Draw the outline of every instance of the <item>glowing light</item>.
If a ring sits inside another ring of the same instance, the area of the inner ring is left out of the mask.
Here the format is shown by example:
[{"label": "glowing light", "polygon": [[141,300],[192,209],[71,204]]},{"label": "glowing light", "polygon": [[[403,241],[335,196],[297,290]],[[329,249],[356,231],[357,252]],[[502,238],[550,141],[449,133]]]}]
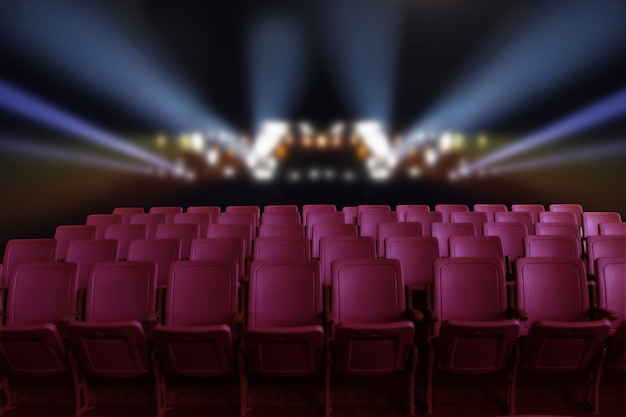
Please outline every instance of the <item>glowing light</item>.
[{"label": "glowing light", "polygon": [[444,132],[441,136],[439,142],[439,148],[441,152],[445,153],[449,151],[453,148],[453,136],[452,134],[448,132]]},{"label": "glowing light", "polygon": [[[260,132],[255,141],[252,149],[248,155],[247,160],[248,166],[255,172],[260,169],[260,174],[256,173],[253,176],[258,179],[265,180],[273,177],[273,172],[276,169],[277,163],[276,159],[269,156],[276,150],[283,137],[287,132],[288,127],[287,123],[278,121],[268,121],[263,124]],[[265,172],[270,169],[272,172],[269,176]]]},{"label": "glowing light", "polygon": [[309,171],[309,178],[312,180],[317,180],[320,178],[321,174],[320,170],[317,168],[311,168]]},{"label": "glowing light", "polygon": [[300,172],[296,170],[291,170],[288,175],[288,179],[292,182],[299,182],[301,178],[301,176]]},{"label": "glowing light", "polygon": [[106,131],[30,95],[0,80],[0,108],[4,108],[9,111],[71,134],[83,140],[100,145],[104,147],[162,168],[168,171],[174,171],[175,167],[170,162],[131,144]]},{"label": "glowing light", "polygon": [[489,143],[488,136],[485,134],[480,134],[477,140],[479,148],[483,148],[487,147]]},{"label": "glowing light", "polygon": [[207,163],[211,166],[214,166],[218,164],[220,159],[220,151],[218,147],[214,146],[207,151],[206,156]]},{"label": "glowing light", "polygon": [[204,150],[205,143],[204,138],[201,133],[197,132],[192,132],[189,137],[191,149],[197,152],[200,152]]},{"label": "glowing light", "polygon": [[321,149],[323,149],[327,147],[328,145],[328,138],[326,135],[320,134],[316,137],[316,146]]},{"label": "glowing light", "polygon": [[412,166],[408,168],[407,173],[409,177],[413,178],[417,178],[421,176],[421,169],[417,166]]},{"label": "glowing light", "polygon": [[236,169],[232,166],[228,165],[223,168],[222,175],[226,178],[230,178],[234,177],[236,173]]},{"label": "glowing light", "polygon": [[432,166],[436,164],[438,160],[439,156],[437,151],[433,148],[429,147],[425,149],[424,154],[424,159],[426,164],[430,166]]},{"label": "glowing light", "polygon": [[351,182],[355,180],[356,179],[356,175],[353,171],[349,170],[345,170],[343,174],[343,178],[345,182]]},{"label": "glowing light", "polygon": [[346,127],[344,122],[338,121],[333,124],[330,129],[330,133],[333,135],[337,136],[341,136],[343,134]]},{"label": "glowing light", "polygon": [[164,149],[167,144],[167,137],[165,136],[166,135],[161,133],[157,135],[155,141],[157,148],[162,149],[163,147]]}]

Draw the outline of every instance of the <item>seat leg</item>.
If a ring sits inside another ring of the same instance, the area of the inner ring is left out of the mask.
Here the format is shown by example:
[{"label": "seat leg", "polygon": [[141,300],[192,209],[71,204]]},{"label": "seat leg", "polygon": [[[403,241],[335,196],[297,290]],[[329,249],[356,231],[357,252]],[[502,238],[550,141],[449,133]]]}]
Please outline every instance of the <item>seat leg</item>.
[{"label": "seat leg", "polygon": [[0,416],[4,415],[8,411],[16,407],[15,403],[13,401],[12,395],[8,379],[4,374],[0,374]]},{"label": "seat leg", "polygon": [[516,393],[517,377],[519,366],[521,360],[520,355],[520,348],[516,343],[513,352],[512,364],[508,376],[506,398],[507,412],[512,415],[516,413]]},{"label": "seat leg", "polygon": [[331,380],[332,356],[329,348],[327,348],[326,353],[325,373],[324,378],[325,381],[324,386],[324,417],[330,417],[332,409],[331,405],[330,384]]},{"label": "seat leg", "polygon": [[82,373],[79,368],[78,360],[76,357],[74,352],[70,349],[68,352],[68,361],[73,380],[75,410],[74,417],[83,417],[85,413],[94,407],[89,404],[88,393],[88,389],[86,381]]},{"label": "seat leg", "polygon": [[416,346],[412,344],[412,355],[409,373],[408,401],[408,406],[407,415],[411,416],[415,416],[415,383],[416,371],[418,359],[418,352]]},{"label": "seat leg", "polygon": [[167,386],[165,376],[163,371],[157,354],[154,349],[151,354],[151,355],[155,385],[156,411],[156,417],[163,417],[168,411],[172,409],[171,405],[168,403]]},{"label": "seat leg", "polygon": [[590,371],[590,380],[585,393],[585,401],[592,411],[593,415],[600,415],[600,382],[607,354],[606,348],[603,346],[598,354],[598,358],[596,362],[596,366],[593,366]]},{"label": "seat leg", "polygon": [[240,348],[238,355],[239,384],[240,388],[240,417],[246,417],[248,412],[251,408],[248,407],[248,382],[244,367],[244,355]]},{"label": "seat leg", "polygon": [[433,397],[433,379],[434,365],[435,357],[432,344],[428,347],[429,355],[427,369],[427,377],[425,394],[426,410],[426,415],[433,415],[433,403],[432,405]]}]

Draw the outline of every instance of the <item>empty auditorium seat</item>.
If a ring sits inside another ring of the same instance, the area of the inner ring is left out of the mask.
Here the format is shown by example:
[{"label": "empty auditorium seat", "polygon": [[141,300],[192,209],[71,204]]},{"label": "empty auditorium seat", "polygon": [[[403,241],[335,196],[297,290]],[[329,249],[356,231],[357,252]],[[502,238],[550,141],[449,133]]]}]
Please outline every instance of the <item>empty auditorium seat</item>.
[{"label": "empty auditorium seat", "polygon": [[616,212],[582,212],[583,227],[583,237],[587,238],[587,237],[596,235],[600,235],[599,224],[604,223],[611,223],[609,222],[621,223],[622,221],[620,213]]},{"label": "empty auditorium seat", "polygon": [[481,212],[487,214],[487,221],[491,222],[495,222],[495,212],[504,212],[508,211],[508,207],[504,204],[490,203],[479,203],[473,205],[473,212]]},{"label": "empty auditorium seat", "polygon": [[[315,211],[309,213],[307,222],[306,227],[306,236],[312,239],[313,233],[313,226],[317,224],[346,224],[344,221],[344,217],[343,213],[339,212],[327,211]],[[353,224],[352,222],[347,224]]]},{"label": "empty auditorium seat", "polygon": [[436,222],[431,225],[432,236],[437,239],[439,246],[439,253],[440,257],[449,257],[449,238],[452,236],[476,236],[475,226],[471,223],[460,223],[440,222]]},{"label": "empty auditorium seat", "polygon": [[60,225],[55,228],[54,238],[57,242],[55,259],[60,261],[64,260],[68,242],[77,239],[83,240],[90,239],[95,239],[96,235],[96,226],[92,225]]},{"label": "empty auditorium seat", "polygon": [[334,224],[330,223],[328,224],[322,223],[313,225],[311,241],[312,251],[312,258],[319,258],[320,254],[319,247],[320,238],[328,236],[358,236],[358,226],[352,223],[350,224]]},{"label": "empty auditorium seat", "polygon": [[143,207],[117,207],[113,209],[112,213],[114,214],[118,214],[122,216],[122,223],[127,224],[130,222],[130,218],[135,214],[142,214],[145,212]]},{"label": "empty auditorium seat", "polygon": [[74,416],[81,417],[92,407],[90,403],[86,375],[93,375],[101,377],[124,378],[142,375],[150,371],[148,346],[146,334],[158,321],[156,314],[156,281],[155,266],[153,262],[126,261],[97,263],[92,268],[87,288],[84,321],[70,322],[67,326],[71,352],[69,361],[74,381],[74,390],[76,394]]},{"label": "empty auditorium seat", "polygon": [[132,216],[131,215],[130,224],[142,224],[146,226],[146,238],[150,239],[155,237],[156,227],[158,224],[162,224],[167,222],[167,215],[163,213],[147,213],[143,214],[136,214]]},{"label": "empty auditorium seat", "polygon": [[539,223],[570,223],[576,226],[577,230],[579,228],[578,224],[575,214],[567,211],[559,212],[546,211],[538,213]]},{"label": "empty auditorium seat", "polygon": [[289,204],[272,204],[263,206],[263,212],[261,215],[261,218],[263,213],[282,213],[282,214],[297,213],[299,214],[299,209],[297,205]]},{"label": "empty auditorium seat", "polygon": [[529,203],[525,204],[511,204],[511,212],[526,212],[530,214],[533,224],[539,221],[539,213],[545,212],[545,208],[543,204],[532,204]]},{"label": "empty auditorium seat", "polygon": [[408,236],[421,237],[423,234],[421,224],[416,222],[383,222],[378,224],[377,241],[377,253],[379,257],[385,257],[385,239],[394,236]]},{"label": "empty auditorium seat", "polygon": [[431,225],[437,222],[443,222],[443,214],[440,212],[415,212],[411,211],[406,213],[405,218],[405,222],[417,222],[422,224],[422,232],[425,237],[432,236]]},{"label": "empty auditorium seat", "polygon": [[344,216],[344,223],[349,224],[356,224],[357,222],[358,209],[357,206],[344,206],[341,211]]},{"label": "empty auditorium seat", "polygon": [[523,257],[525,252],[524,239],[527,234],[527,225],[522,223],[508,222],[488,222],[483,225],[483,231],[485,236],[498,236],[500,239],[507,266],[507,273],[510,277],[514,272],[514,264],[519,257]]},{"label": "empty auditorium seat", "polygon": [[519,361],[519,349],[516,343],[520,326],[517,320],[507,318],[508,309],[507,300],[507,285],[505,279],[504,262],[501,258],[458,257],[436,259],[434,268],[435,272],[433,307],[431,316],[433,322],[428,346],[429,356],[425,399],[427,407],[427,414],[432,416],[433,408],[434,367],[448,373],[465,375],[484,374],[508,369],[508,374],[503,380],[507,385],[505,401],[511,414],[515,414],[515,378]]},{"label": "empty auditorium seat", "polygon": [[244,238],[230,238],[226,237],[222,238],[216,237],[209,238],[199,238],[192,241],[190,252],[190,260],[230,260],[236,262],[238,269],[238,276],[240,280],[244,280],[246,273],[246,246]]},{"label": "empty auditorium seat", "polygon": [[[103,239],[99,240],[72,240],[68,245],[65,257],[66,262],[71,262],[76,264],[78,268],[77,273],[77,285],[79,289],[84,291],[87,287],[91,266],[97,262],[114,261],[118,260],[119,252],[117,240]],[[81,297],[80,301],[83,301]]]},{"label": "empty auditorium seat", "polygon": [[101,239],[103,238],[105,226],[111,224],[121,224],[123,221],[123,217],[118,214],[89,214],[86,218],[85,225],[92,225],[96,226],[96,239]]},{"label": "empty auditorium seat", "polygon": [[322,285],[329,286],[331,283],[331,273],[332,263],[339,259],[364,259],[376,257],[376,247],[373,238],[362,236],[326,236],[319,239],[319,257],[321,272],[321,277]]},{"label": "empty auditorium seat", "polygon": [[155,326],[150,333],[150,338],[155,344],[155,350],[152,357],[155,374],[157,406],[157,416],[161,417],[165,412],[171,408],[167,388],[167,376],[173,374],[195,377],[212,377],[232,372],[234,368],[235,347],[234,343],[239,337],[239,328],[242,324],[238,306],[238,278],[237,265],[234,261],[220,260],[218,261],[176,261],[171,264],[167,284],[168,290],[165,303],[164,324]]},{"label": "empty auditorium seat", "polygon": [[221,210],[220,206],[189,206],[186,210],[187,213],[201,213],[209,215],[209,223],[216,223]]},{"label": "empty auditorium seat", "polygon": [[366,211],[358,214],[359,236],[367,236],[371,237],[375,240],[377,239],[378,229],[378,224],[380,223],[397,222],[397,214],[392,211],[370,212]]},{"label": "empty auditorium seat", "polygon": [[57,242],[54,238],[36,238],[32,239],[11,239],[6,243],[3,258],[2,278],[0,276],[0,288],[6,288],[8,283],[9,278],[13,272],[13,268],[18,264],[24,262],[40,262],[55,261]]},{"label": "empty auditorium seat", "polygon": [[580,259],[581,257],[579,239],[565,235],[532,235],[524,237],[525,245],[525,257],[568,257]]},{"label": "empty auditorium seat", "polygon": [[199,232],[198,225],[194,223],[174,223],[170,224],[163,224],[157,225],[155,232],[155,238],[160,239],[176,239],[180,240],[180,259],[184,260],[189,259],[190,254],[191,242],[195,239],[199,237]]},{"label": "empty auditorium seat", "polygon": [[337,208],[335,204],[315,203],[311,204],[306,204],[302,205],[301,213],[303,222],[306,227],[309,223],[309,213],[318,212],[337,212]]},{"label": "empty auditorium seat", "polygon": [[174,224],[193,224],[197,226],[197,236],[201,238],[206,237],[207,229],[211,221],[211,214],[207,213],[199,212],[185,212],[183,213],[179,213],[174,215],[172,222]]},{"label": "empty auditorium seat", "polygon": [[172,223],[173,221],[174,215],[179,213],[183,213],[183,208],[179,206],[154,206],[149,209],[149,213],[154,214],[165,214],[165,223]]},{"label": "empty auditorium seat", "polygon": [[603,258],[623,257],[626,253],[626,236],[614,235],[597,235],[587,237],[587,252],[586,256],[587,264],[587,272],[593,280],[596,274],[596,263],[598,259]]},{"label": "empty auditorium seat", "polygon": [[590,310],[586,276],[583,263],[580,259],[568,258],[519,258],[516,265],[517,308],[520,312],[519,317],[523,318],[520,334],[525,337],[522,346],[522,367],[532,372],[572,372],[589,368],[589,383],[586,399],[593,408],[594,413],[599,413],[599,389],[600,379],[606,353],[603,344],[611,327],[606,320],[590,321],[592,315]]},{"label": "empty auditorium seat", "polygon": [[323,370],[324,331],[322,319],[322,289],[320,279],[319,263],[315,260],[254,260],[250,266],[250,277],[245,326],[243,331],[239,365],[240,372],[241,416],[245,417],[248,409],[248,373],[256,373],[286,377],[313,373]]},{"label": "empty auditorium seat", "polygon": [[476,236],[483,236],[483,224],[487,222],[487,214],[480,212],[450,212],[450,223],[470,223],[474,225]]},{"label": "empty auditorium seat", "polygon": [[524,225],[526,229],[526,234],[534,234],[534,223],[532,219],[532,215],[527,212],[514,212],[510,211],[508,212],[498,212],[494,214],[495,222],[502,223],[519,223]]},{"label": "empty auditorium seat", "polygon": [[225,207],[224,212],[231,213],[249,213],[254,219],[255,225],[257,228],[260,223],[260,219],[261,211],[259,206],[253,205],[229,205]]},{"label": "empty auditorium seat", "polygon": [[430,212],[430,206],[426,205],[416,204],[401,204],[395,206],[395,210],[397,214],[398,220],[400,222],[405,222],[405,217],[408,212]]},{"label": "empty auditorium seat", "polygon": [[128,246],[131,240],[144,239],[147,237],[147,228],[145,224],[113,224],[105,226],[104,240],[116,240],[118,243],[118,249],[117,260],[126,260],[128,252]]},{"label": "empty auditorium seat", "polygon": [[253,243],[253,259],[257,260],[270,259],[311,259],[310,252],[310,240],[304,237],[257,237]]},{"label": "empty auditorium seat", "polygon": [[434,210],[434,211],[442,214],[443,218],[443,222],[450,222],[450,212],[469,212],[469,206],[462,204],[436,204]]},{"label": "empty auditorium seat", "polygon": [[575,218],[577,224],[581,229],[583,224],[582,219],[582,214],[584,210],[582,205],[573,203],[560,203],[558,204],[549,204],[548,208],[550,212],[568,212],[572,214]]},{"label": "empty auditorium seat", "polygon": [[[407,373],[408,379],[406,398],[407,414],[414,415],[414,397],[417,350],[413,342],[415,327],[407,311],[404,298],[404,285],[400,263],[394,259],[340,259],[332,264],[331,309],[327,314],[331,327],[329,336],[330,340],[327,363],[332,363],[336,372],[367,377],[397,373],[403,371]],[[331,381],[328,377],[326,392],[331,393]]]},{"label": "empty auditorium seat", "polygon": [[301,219],[300,214],[296,211],[291,212],[291,211],[284,212],[278,211],[272,211],[268,212],[263,212],[260,219],[260,224],[294,224],[301,225]]},{"label": "empty auditorium seat", "polygon": [[252,242],[257,235],[257,230],[258,226],[255,222],[260,220],[255,220],[253,214],[245,212],[227,212],[221,213],[218,217],[218,224],[228,224],[226,225],[242,224],[247,226],[249,235],[248,242],[250,246],[250,251],[252,248]]},{"label": "empty auditorium seat", "polygon": [[252,254],[252,242],[250,238],[250,229],[248,224],[210,224],[207,230],[206,238],[229,238],[242,239],[244,243],[245,255],[246,258],[250,258]]},{"label": "empty auditorium seat", "polygon": [[260,224],[258,231],[258,237],[269,237],[273,236],[280,237],[305,237],[304,226],[300,224]]},{"label": "empty auditorium seat", "polygon": [[504,257],[501,240],[498,236],[452,236],[449,240],[449,252],[450,257],[481,257],[485,258],[492,257],[504,260]]},{"label": "empty auditorium seat", "polygon": [[607,223],[600,223],[598,226],[600,235],[617,235],[626,236],[626,223],[622,222],[621,223],[615,222],[611,222]]},{"label": "empty auditorium seat", "polygon": [[158,287],[165,287],[167,283],[169,265],[174,261],[181,260],[181,244],[179,239],[167,238],[160,239],[154,238],[152,239],[144,239],[134,240],[129,243],[127,261],[147,261],[155,263],[155,270],[156,282]]}]

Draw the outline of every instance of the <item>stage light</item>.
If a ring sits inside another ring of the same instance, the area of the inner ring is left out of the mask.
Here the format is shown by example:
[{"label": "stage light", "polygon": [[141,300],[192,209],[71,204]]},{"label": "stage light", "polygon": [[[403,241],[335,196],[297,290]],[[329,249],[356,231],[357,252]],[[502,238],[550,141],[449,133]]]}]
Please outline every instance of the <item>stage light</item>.
[{"label": "stage light", "polygon": [[445,132],[441,134],[439,141],[439,147],[440,151],[444,153],[448,152],[453,148],[454,142],[453,135],[449,132]]},{"label": "stage light", "polygon": [[168,171],[174,172],[177,168],[168,161],[130,143],[75,116],[24,92],[0,80],[0,107],[11,112],[46,125],[72,135],[78,138],[104,147],[159,167]]},{"label": "stage light", "polygon": [[292,182],[299,182],[301,178],[301,176],[300,172],[296,170],[291,170],[288,175],[288,179]]},{"label": "stage light", "polygon": [[407,173],[409,177],[413,178],[417,178],[421,176],[421,169],[417,166],[412,166],[408,168]]},{"label": "stage light", "polygon": [[343,174],[343,180],[346,182],[351,182],[355,180],[356,179],[356,175],[353,171],[349,170],[345,170]]},{"label": "stage light", "polygon": [[230,178],[234,177],[236,173],[236,169],[232,166],[228,165],[223,168],[222,175],[226,178]]},{"label": "stage light", "polygon": [[211,166],[214,166],[218,164],[220,159],[220,151],[218,147],[214,146],[207,151],[206,156],[207,163]]},{"label": "stage light", "polygon": [[483,168],[509,158],[566,138],[572,134],[598,125],[626,114],[626,88],[617,93],[542,129],[526,137],[520,139],[511,145],[490,154],[472,163],[467,169],[471,172]]},{"label": "stage light", "polygon": [[308,175],[311,180],[315,181],[319,179],[321,175],[320,169],[315,167],[311,168],[310,167],[309,173]]},{"label": "stage light", "polygon": [[424,151],[424,160],[426,164],[430,166],[434,166],[437,162],[439,158],[438,152],[433,148],[431,147],[427,147]]},{"label": "stage light", "polygon": [[203,151],[205,146],[205,142],[204,138],[200,132],[192,132],[189,137],[191,149],[196,152],[201,152]]}]

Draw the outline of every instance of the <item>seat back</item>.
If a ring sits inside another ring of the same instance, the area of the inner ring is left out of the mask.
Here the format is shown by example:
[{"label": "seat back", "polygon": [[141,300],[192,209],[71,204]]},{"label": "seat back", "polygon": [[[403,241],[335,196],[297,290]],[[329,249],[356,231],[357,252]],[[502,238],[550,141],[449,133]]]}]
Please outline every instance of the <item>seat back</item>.
[{"label": "seat back", "polygon": [[360,212],[358,217],[359,231],[359,235],[372,237],[375,241],[377,239],[378,229],[378,224],[385,222],[397,222],[397,214],[391,211],[371,212]]},{"label": "seat back", "polygon": [[269,212],[263,212],[260,219],[260,224],[292,224],[301,225],[301,217],[298,211],[294,211],[280,212],[282,211],[275,212],[271,211]]},{"label": "seat back", "polygon": [[95,239],[96,235],[96,225],[61,225],[56,227],[54,237],[56,239],[57,243],[55,259],[60,261],[64,260],[67,248],[67,245],[69,241],[77,239],[84,240],[91,239]]},{"label": "seat back", "polygon": [[118,247],[117,260],[126,260],[128,252],[128,246],[131,240],[141,239],[145,239],[147,235],[145,224],[114,224],[105,226],[104,240],[116,240],[118,243]]},{"label": "seat back", "polygon": [[337,212],[337,208],[335,204],[328,204],[319,203],[315,204],[304,204],[301,209],[303,224],[308,227],[309,221],[309,214],[315,212]]},{"label": "seat back", "polygon": [[286,214],[299,213],[299,209],[297,205],[291,204],[270,204],[263,207],[263,214],[268,213],[275,214],[273,213],[282,214]]},{"label": "seat back", "polygon": [[376,253],[375,244],[373,238],[362,236],[328,236],[320,238],[319,257],[321,269],[321,275],[322,285],[331,285],[331,271],[332,263],[339,259],[361,259],[376,258]]},{"label": "seat back", "polygon": [[607,223],[600,223],[598,227],[599,227],[600,235],[617,235],[626,236],[626,223],[622,222],[623,223],[613,222]]},{"label": "seat back", "polygon": [[147,213],[143,214],[136,214],[130,217],[130,224],[141,224],[145,225],[146,229],[146,238],[151,239],[155,237],[156,227],[159,224],[166,223],[167,219],[167,215],[162,213]]},{"label": "seat back", "polygon": [[578,204],[570,204],[566,203],[564,204],[560,203],[558,204],[550,204],[548,208],[550,212],[567,212],[571,213],[574,217],[578,226],[578,227],[582,227],[583,222],[582,221],[582,217],[583,209],[582,205]]},{"label": "seat back", "polygon": [[200,213],[205,214],[209,216],[209,223],[216,223],[221,210],[220,206],[189,206],[186,210],[187,213]]},{"label": "seat back", "polygon": [[598,259],[602,258],[623,257],[626,253],[626,236],[612,235],[596,235],[587,237],[587,273],[594,276],[596,275],[596,263]]},{"label": "seat back", "polygon": [[579,226],[576,217],[573,213],[565,211],[561,212],[543,211],[545,212],[539,212],[538,215],[539,223],[566,223],[574,225],[578,231]]},{"label": "seat back", "polygon": [[122,223],[127,224],[130,222],[130,218],[135,214],[142,214],[145,212],[143,207],[118,207],[114,208],[112,213],[114,214],[118,214],[122,216]]},{"label": "seat back", "polygon": [[598,307],[610,310],[617,314],[617,319],[609,322],[611,326],[610,334],[614,335],[622,322],[626,321],[626,256],[611,258],[599,258],[597,261],[597,285]]},{"label": "seat back", "polygon": [[510,262],[515,262],[519,257],[523,257],[525,252],[524,242],[524,238],[527,234],[527,225],[520,223],[486,222],[483,227],[484,236],[497,236],[500,238],[504,255],[508,258]]},{"label": "seat back", "polygon": [[348,259],[338,260],[333,263],[332,276],[332,298],[333,333],[335,353],[335,368],[340,371],[358,375],[378,375],[392,373],[405,368],[413,346],[414,324],[406,319],[404,285],[399,260],[378,258],[362,260],[356,259]]},{"label": "seat back", "polygon": [[199,212],[186,212],[180,213],[174,215],[172,223],[177,224],[193,224],[197,226],[197,237],[203,238],[206,237],[207,229],[208,225],[211,224],[211,214],[207,213]]},{"label": "seat back", "polygon": [[511,212],[526,212],[530,214],[533,224],[539,222],[539,213],[545,212],[545,208],[543,204],[515,204],[511,205]]},{"label": "seat back", "polygon": [[522,322],[521,334],[526,336],[535,322],[542,321],[576,322],[589,321],[589,298],[583,262],[579,259],[569,258],[525,258],[518,259],[516,266],[517,307],[528,313],[528,320]]},{"label": "seat back", "polygon": [[406,236],[421,237],[423,234],[421,224],[416,222],[383,222],[378,224],[377,241],[377,253],[379,257],[385,257],[385,241],[388,237],[397,236]]},{"label": "seat back", "polygon": [[516,223],[523,224],[527,235],[534,233],[534,225],[531,214],[527,212],[514,212],[510,211],[508,212],[498,212],[494,214],[495,222],[504,223]]},{"label": "seat back", "polygon": [[220,215],[218,218],[218,224],[227,225],[246,225],[248,230],[248,236],[247,241],[249,248],[249,254],[251,254],[252,248],[252,242],[257,235],[257,230],[258,226],[255,222],[260,220],[256,220],[254,216],[250,213],[242,212],[235,212],[237,213],[230,212],[220,213]]},{"label": "seat back", "polygon": [[437,222],[443,222],[443,214],[440,212],[415,212],[411,211],[406,213],[405,218],[405,222],[416,222],[421,223],[423,236],[428,237],[432,236],[431,225]]},{"label": "seat back", "polygon": [[450,212],[469,212],[469,206],[462,204],[436,204],[433,211],[441,213],[443,217],[442,222],[450,222]]},{"label": "seat back", "polygon": [[180,239],[155,239],[146,239],[134,240],[129,243],[128,257],[126,258],[130,261],[149,261],[154,263],[156,267],[156,282],[159,287],[166,287],[169,267],[172,262],[181,259]]},{"label": "seat back", "polygon": [[449,257],[449,238],[452,236],[476,236],[475,227],[473,223],[466,223],[436,222],[431,225],[432,236],[437,239],[439,247],[439,255],[442,257]]},{"label": "seat back", "polygon": [[483,236],[483,224],[487,222],[487,214],[480,212],[462,212],[450,212],[450,222],[455,223],[470,223],[474,225],[475,232],[476,236]]},{"label": "seat back", "polygon": [[231,213],[248,213],[253,217],[255,225],[258,227],[260,223],[260,219],[261,211],[259,206],[251,205],[230,205],[226,206],[224,212]]},{"label": "seat back", "polygon": [[72,262],[78,265],[77,276],[77,284],[79,289],[86,289],[88,283],[91,266],[96,262],[117,261],[119,252],[117,240],[101,239],[103,240],[74,240],[69,243],[65,257],[66,262]]},{"label": "seat back", "polygon": [[258,237],[305,237],[304,227],[299,224],[260,224],[258,231]]},{"label": "seat back", "polygon": [[76,264],[68,262],[27,262],[15,266],[10,276],[6,309],[6,324],[0,332],[0,357],[4,370],[16,374],[35,376],[55,375],[65,372],[67,368],[62,334],[55,325],[62,316],[75,312],[76,306]]},{"label": "seat back", "polygon": [[580,240],[571,236],[563,235],[533,235],[525,237],[525,257],[564,257],[581,258],[580,245]]},{"label": "seat back", "polygon": [[404,283],[408,286],[419,286],[432,285],[434,281],[434,262],[439,256],[439,247],[436,238],[432,237],[418,237],[394,236],[386,239],[385,243],[386,247],[385,253],[387,259],[395,259],[400,262]]},{"label": "seat back", "polygon": [[183,212],[183,208],[179,206],[154,206],[149,209],[149,213],[154,214],[165,214],[165,223],[172,223],[175,214]]},{"label": "seat back", "polygon": [[41,262],[54,261],[56,256],[56,251],[57,241],[52,238],[37,238],[33,239],[11,239],[6,243],[3,258],[2,276],[0,276],[0,288],[7,288],[9,278],[13,272],[13,268],[18,264],[24,262]]},{"label": "seat back", "polygon": [[208,228],[206,237],[210,239],[215,238],[241,239],[244,243],[245,257],[250,257],[252,252],[252,246],[250,236],[249,226],[245,224],[210,224]]},{"label": "seat back", "polygon": [[433,306],[438,315],[438,319],[434,324],[433,335],[437,337],[443,323],[449,320],[456,321],[495,321],[507,319],[507,297],[504,264],[504,260],[497,258],[467,257],[435,259],[434,268],[435,273]]},{"label": "seat back", "polygon": [[331,211],[316,211],[308,213],[308,218],[306,228],[307,237],[312,238],[313,234],[313,229],[314,225],[319,224],[336,224],[338,225],[345,224],[343,215],[341,212]]},{"label": "seat back", "polygon": [[595,236],[600,234],[599,225],[602,223],[612,223],[610,222],[621,223],[622,221],[620,212],[582,212],[583,230],[583,237]]},{"label": "seat back", "polygon": [[192,241],[190,252],[190,260],[230,260],[236,262],[238,269],[238,276],[240,277],[244,275],[246,271],[245,267],[246,263],[246,246],[243,238],[199,238]]},{"label": "seat back", "polygon": [[349,224],[357,224],[358,209],[357,206],[344,206],[341,211],[344,217],[344,223]]},{"label": "seat back", "polygon": [[123,216],[118,214],[91,214],[86,217],[85,225],[92,225],[96,226],[96,239],[102,239],[104,234],[105,226],[111,224],[121,224],[123,221]]},{"label": "seat back", "polygon": [[341,236],[358,236],[358,226],[352,223],[350,224],[331,224],[321,223],[312,225],[312,235],[311,239],[312,255],[313,258],[320,258],[320,239],[324,237]]},{"label": "seat back", "polygon": [[[539,222],[534,225],[536,235],[566,235],[575,238],[579,241],[581,237],[579,229],[576,225],[572,223],[562,222]],[[555,214],[568,214],[566,213],[552,213]],[[579,243],[579,247],[581,246]]]},{"label": "seat back", "polygon": [[395,206],[395,210],[397,214],[398,220],[400,222],[406,221],[406,214],[410,212],[429,212],[431,207],[427,205],[409,204],[401,204]]},{"label": "seat back", "polygon": [[199,237],[199,232],[198,225],[194,223],[175,223],[171,224],[163,224],[157,225],[155,233],[155,238],[160,239],[176,239],[180,240],[180,258],[184,260],[189,259],[191,246],[191,242],[195,239]]},{"label": "seat back", "polygon": [[296,238],[270,237],[258,237],[254,240],[253,259],[310,259],[310,243],[308,239],[304,237]]},{"label": "seat back", "polygon": [[504,212],[508,211],[508,207],[504,204],[488,203],[479,203],[473,205],[473,212],[481,212],[487,214],[487,221],[491,222],[495,222],[495,212]]},{"label": "seat back", "polygon": [[476,257],[491,258],[489,257],[504,259],[504,257],[501,240],[498,236],[452,236],[449,240],[449,252],[450,257]]}]

